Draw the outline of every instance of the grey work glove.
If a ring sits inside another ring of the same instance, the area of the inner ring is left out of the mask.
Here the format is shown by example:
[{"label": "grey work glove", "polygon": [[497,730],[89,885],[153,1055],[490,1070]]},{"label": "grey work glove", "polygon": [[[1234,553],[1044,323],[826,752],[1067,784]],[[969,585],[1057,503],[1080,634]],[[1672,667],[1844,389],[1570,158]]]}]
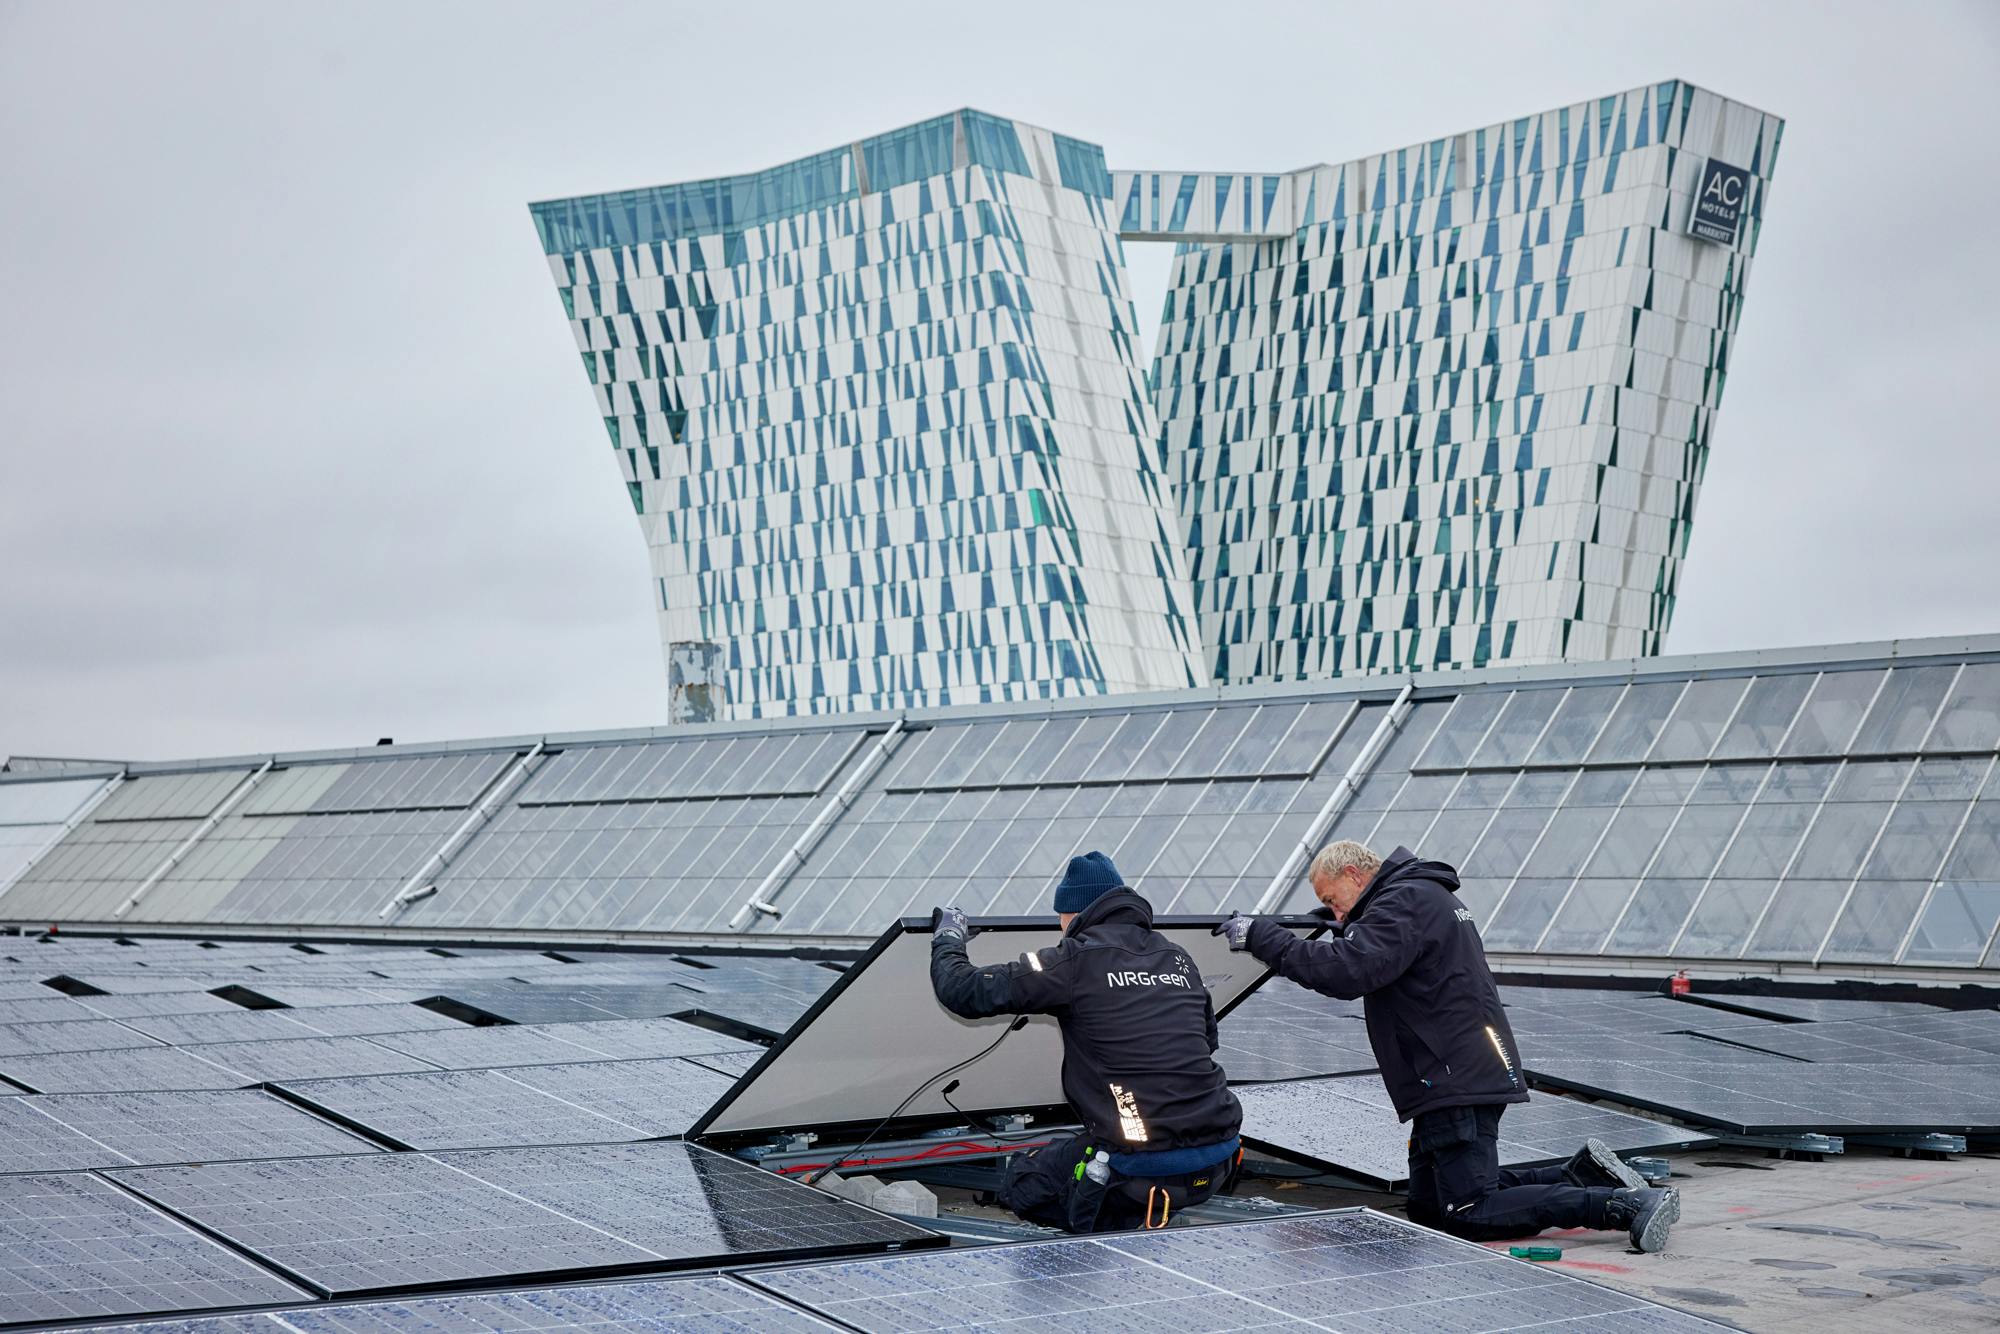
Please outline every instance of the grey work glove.
[{"label": "grey work glove", "polygon": [[966,913],[954,906],[934,907],[932,917],[933,945],[953,937],[962,942],[968,939],[973,931]]},{"label": "grey work glove", "polygon": [[1226,935],[1231,951],[1243,951],[1249,949],[1249,936],[1254,919],[1236,912],[1226,921],[1213,928],[1212,935]]}]

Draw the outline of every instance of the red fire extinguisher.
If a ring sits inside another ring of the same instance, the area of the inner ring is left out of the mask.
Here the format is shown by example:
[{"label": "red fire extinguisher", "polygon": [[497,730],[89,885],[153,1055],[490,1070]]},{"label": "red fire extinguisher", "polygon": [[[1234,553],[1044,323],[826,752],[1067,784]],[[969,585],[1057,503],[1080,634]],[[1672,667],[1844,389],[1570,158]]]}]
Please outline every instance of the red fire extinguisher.
[{"label": "red fire extinguisher", "polygon": [[1670,994],[1677,996],[1687,995],[1691,990],[1691,983],[1686,970],[1682,969],[1670,978]]}]

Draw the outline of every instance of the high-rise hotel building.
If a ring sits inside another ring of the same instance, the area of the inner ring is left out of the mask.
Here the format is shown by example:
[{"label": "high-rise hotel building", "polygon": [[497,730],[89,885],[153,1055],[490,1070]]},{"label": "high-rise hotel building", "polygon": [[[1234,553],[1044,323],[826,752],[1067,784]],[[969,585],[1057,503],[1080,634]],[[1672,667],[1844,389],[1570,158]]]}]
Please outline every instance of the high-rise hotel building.
[{"label": "high-rise hotel building", "polygon": [[[756,174],[536,204],[533,214],[651,561],[676,718],[732,717],[955,704],[1658,653],[1668,626],[1784,123],[1677,80],[1342,163],[1279,174],[1110,171],[1098,145],[967,109]],[[1178,246],[1157,348],[1142,352],[1121,247],[1149,240]]]}]

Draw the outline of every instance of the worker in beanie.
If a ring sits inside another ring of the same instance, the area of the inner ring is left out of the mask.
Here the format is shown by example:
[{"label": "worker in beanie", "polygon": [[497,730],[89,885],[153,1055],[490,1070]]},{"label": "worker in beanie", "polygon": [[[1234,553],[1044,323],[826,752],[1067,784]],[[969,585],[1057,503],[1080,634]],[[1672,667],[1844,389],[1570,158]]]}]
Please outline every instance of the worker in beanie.
[{"label": "worker in beanie", "polygon": [[1240,1155],[1241,1110],[1213,1056],[1218,1036],[1211,999],[1191,959],[1152,926],[1152,906],[1124,883],[1109,856],[1094,851],[1071,858],[1052,901],[1064,934],[1058,943],[1006,963],[975,968],[965,948],[974,928],[958,908],[934,909],[931,973],[936,996],[945,1009],[967,1019],[1040,1012],[1056,1016],[1064,1039],[1063,1090],[1084,1130],[1012,1158],[997,1199],[1025,1219],[1079,1233],[1167,1225],[1174,1212],[1231,1186]]}]

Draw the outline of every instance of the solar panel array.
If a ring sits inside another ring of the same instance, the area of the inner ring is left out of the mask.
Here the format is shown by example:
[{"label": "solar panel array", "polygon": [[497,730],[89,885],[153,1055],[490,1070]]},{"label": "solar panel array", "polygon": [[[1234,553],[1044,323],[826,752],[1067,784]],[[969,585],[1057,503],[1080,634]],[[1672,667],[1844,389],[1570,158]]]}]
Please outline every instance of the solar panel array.
[{"label": "solar panel array", "polygon": [[741,1334],[747,1330],[768,1330],[783,1334],[810,1334],[839,1328],[729,1277],[679,1277],[662,1279],[362,1302],[193,1321],[153,1322],[127,1327],[155,1334],[402,1334],[415,1329],[445,1334],[524,1334],[528,1331],[665,1329],[692,1334]]},{"label": "solar panel array", "polygon": [[[693,961],[664,956],[98,938],[0,938],[0,1002],[26,1008],[0,1031],[0,1295],[0,1323],[219,1309],[487,1281],[514,1284],[548,1274],[637,1272],[941,1244],[939,1235],[677,1140],[763,1048],[701,1027],[659,1018],[477,1028],[410,1001],[462,981],[481,989],[660,992],[682,977],[702,977],[717,994],[753,994],[760,980],[802,987],[838,973],[793,959]],[[765,1296],[690,1291],[601,1308],[696,1316],[712,1325],[784,1309]],[[361,1328],[408,1312],[394,1304],[371,1313],[299,1313],[288,1327]],[[222,1317],[191,1328],[284,1328],[260,1317]],[[498,1297],[492,1310],[536,1311],[535,1298]],[[593,1296],[550,1297],[552,1312],[590,1306]]]},{"label": "solar panel array", "polygon": [[[1399,1120],[1380,1078],[1373,1074],[1237,1086],[1232,1089],[1244,1108],[1243,1137],[1253,1146],[1389,1188],[1406,1182],[1410,1128]],[[1528,1103],[1508,1106],[1501,1120],[1498,1162],[1506,1169],[1537,1166],[1566,1161],[1588,1138],[1597,1137],[1618,1153],[1684,1148],[1710,1140],[1712,1136],[1560,1096],[1538,1092]]]},{"label": "solar panel array", "polygon": [[1444,1329],[1468,1332],[1560,1327],[1559,1321],[1594,1330],[1711,1331],[1724,1327],[1366,1210],[1215,1227],[1014,1245],[754,1272],[742,1276],[753,1284],[856,1329],[889,1332],[961,1329],[1003,1318],[1046,1328],[1227,1330]]},{"label": "solar panel array", "polygon": [[[1393,687],[1327,682],[1253,694],[960,709],[885,719],[700,727],[673,734],[547,739],[540,754],[512,746],[287,758],[262,776],[246,764],[174,770],[141,767],[11,885],[0,835],[0,914],[19,921],[105,921],[143,886],[130,922],[377,927],[381,910],[420,871],[438,890],[393,914],[394,929],[873,935],[894,919],[947,901],[987,915],[1041,911],[1065,856],[1095,846],[1162,910],[1202,912],[1257,903],[1324,810],[1336,815],[1328,836],[1412,847],[1462,868],[1466,903],[1493,952],[1991,969],[2000,908],[2000,646],[1936,641],[1869,650],[1646,664],[1642,670],[1526,669],[1492,681],[1427,681],[1349,799],[1342,778],[1387,714]],[[49,829],[95,779],[0,776],[0,829]],[[1293,881],[1290,905],[1310,906],[1303,882]],[[768,1032],[782,1013],[746,1016]]]},{"label": "solar panel array", "polygon": [[733,1083],[733,1078],[687,1060],[670,1058],[488,1069],[440,1071],[372,1077],[288,1082],[277,1086],[283,1094],[399,1148],[420,1150],[496,1146],[551,1145],[618,1141],[681,1135]]},{"label": "solar panel array", "polygon": [[288,1302],[307,1295],[303,1290],[90,1174],[0,1176],[0,1325]]},{"label": "solar panel array", "polygon": [[[1785,1022],[1662,998],[1619,999],[1631,993],[1524,993],[1504,988],[1523,1063],[1535,1082],[1656,1112],[1727,1133],[1777,1135],[1895,1133],[1989,1134],[2000,1121],[2000,1010],[1943,1012],[1928,1006],[1871,1001],[1869,1019]],[[1780,997],[1773,1008],[1793,1009]],[[1676,1023],[1685,1014],[1697,1022]]]},{"label": "solar panel array", "polygon": [[680,1141],[642,1144],[503,1149],[437,1154],[400,1153],[126,1170],[107,1174],[112,1180],[254,1256],[328,1297],[417,1290],[483,1279],[638,1269],[942,1243],[936,1234]]},{"label": "solar panel array", "polygon": [[255,1157],[293,1157],[370,1151],[371,1144],[260,1090],[176,1090],[0,1098],[0,1173],[134,1166]]},{"label": "solar panel array", "polygon": [[1219,1024],[1219,1047],[1215,1055],[1232,1083],[1282,1080],[1370,1071],[1376,1068],[1358,1001],[1341,1001],[1321,996],[1282,979],[1271,979],[1231,1011]]}]

